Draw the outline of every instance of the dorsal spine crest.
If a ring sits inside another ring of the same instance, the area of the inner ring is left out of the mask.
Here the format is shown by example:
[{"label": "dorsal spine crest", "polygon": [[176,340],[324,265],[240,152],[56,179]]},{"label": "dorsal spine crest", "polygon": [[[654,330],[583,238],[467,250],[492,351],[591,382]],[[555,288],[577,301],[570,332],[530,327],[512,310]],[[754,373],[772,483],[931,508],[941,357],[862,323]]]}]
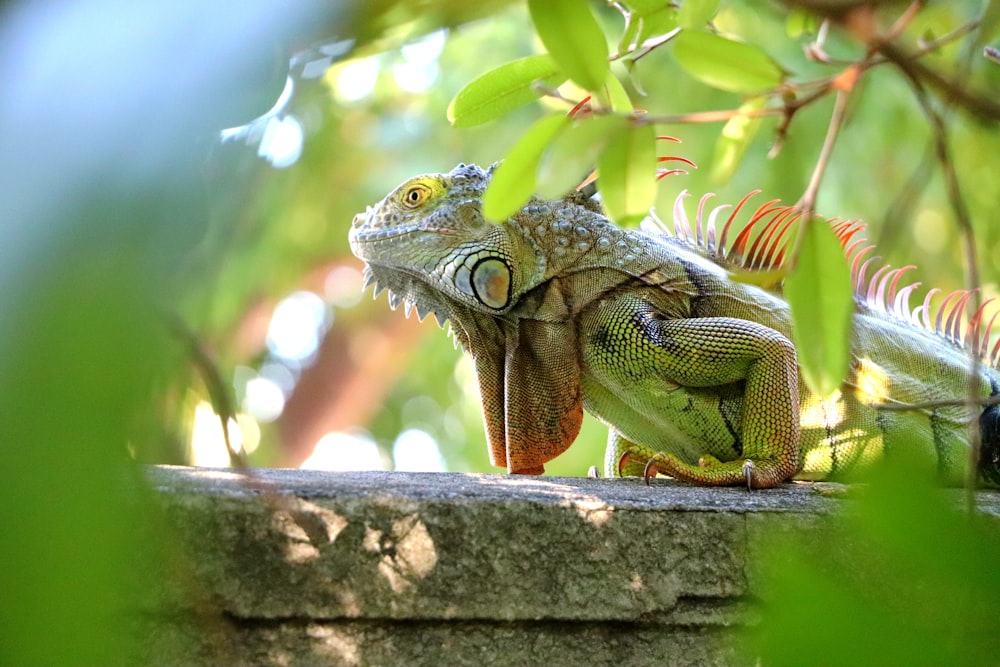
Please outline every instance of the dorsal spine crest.
[{"label": "dorsal spine crest", "polygon": [[[886,314],[908,324],[937,334],[949,342],[972,351],[992,367],[1000,367],[1000,338],[993,342],[992,329],[1000,310],[988,308],[996,299],[987,298],[967,318],[963,316],[976,290],[961,289],[948,293],[938,306],[932,305],[932,301],[942,290],[935,288],[929,289],[918,307],[911,308],[910,297],[922,282],[901,284],[904,275],[915,269],[914,264],[892,269],[890,265],[877,266],[882,256],[869,254],[876,248],[863,235],[866,225],[860,220],[845,220],[831,218],[826,220],[837,235],[850,266],[852,284],[857,301],[868,310]],[[694,221],[689,218],[683,201],[690,195],[685,189],[674,200],[672,225],[667,225],[653,213],[651,217],[657,232],[672,236],[693,246],[701,253],[726,268],[748,271],[775,271],[785,267],[791,229],[801,221],[801,211],[793,206],[780,205],[780,200],[772,199],[757,207],[741,227],[737,221],[751,198],[760,193],[757,189],[744,196],[735,206],[719,205],[707,210],[707,204],[714,195],[710,193],[700,197]],[[716,233],[716,219],[731,208],[720,232]]]}]

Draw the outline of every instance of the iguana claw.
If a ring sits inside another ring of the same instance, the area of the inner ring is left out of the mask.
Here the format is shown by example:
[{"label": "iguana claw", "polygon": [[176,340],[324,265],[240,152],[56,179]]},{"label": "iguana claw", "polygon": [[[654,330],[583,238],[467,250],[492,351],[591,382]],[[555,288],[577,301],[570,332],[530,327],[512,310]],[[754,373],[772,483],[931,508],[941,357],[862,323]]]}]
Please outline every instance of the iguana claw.
[{"label": "iguana claw", "polygon": [[753,461],[749,459],[744,461],[743,468],[743,472],[746,482],[748,492],[753,490],[752,481],[753,481],[754,465]]},{"label": "iguana claw", "polygon": [[658,452],[646,462],[643,473],[643,479],[648,486],[650,479],[656,477],[657,474],[662,473],[673,476],[671,472],[672,465],[671,456],[662,452]]}]

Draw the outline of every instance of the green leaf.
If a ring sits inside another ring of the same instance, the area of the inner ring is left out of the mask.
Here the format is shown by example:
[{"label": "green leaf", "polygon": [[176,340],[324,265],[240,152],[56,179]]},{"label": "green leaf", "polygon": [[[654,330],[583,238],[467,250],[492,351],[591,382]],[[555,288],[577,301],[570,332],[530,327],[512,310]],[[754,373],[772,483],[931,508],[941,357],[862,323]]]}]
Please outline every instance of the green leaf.
[{"label": "green leaf", "polygon": [[646,15],[659,11],[670,3],[664,0],[631,0],[625,3],[633,14]]},{"label": "green leaf", "polygon": [[773,89],[781,83],[785,75],[784,71],[767,53],[755,46],[725,38],[706,32],[683,31],[674,41],[674,56],[678,63],[693,77],[712,87],[731,92],[746,94]]},{"label": "green leaf", "polygon": [[711,176],[714,183],[725,183],[730,179],[741,161],[749,145],[760,125],[760,118],[747,115],[747,112],[762,108],[766,99],[762,97],[757,97],[748,101],[741,106],[738,114],[727,121],[714,148]]},{"label": "green leaf", "polygon": [[791,39],[797,39],[801,37],[815,34],[818,30],[819,20],[816,14],[800,8],[795,8],[789,14],[786,23],[786,35]]},{"label": "green leaf", "polygon": [[550,143],[571,121],[566,116],[559,114],[544,117],[535,122],[510,150],[501,164],[497,167],[483,196],[482,211],[485,218],[492,221],[502,221],[515,213],[529,200],[535,189],[536,180],[535,176],[541,156]]},{"label": "green leaf", "polygon": [[529,0],[528,4],[531,17],[542,43],[561,69],[577,84],[589,91],[596,92],[601,90],[609,72],[608,49],[604,34],[587,4],[574,0]]},{"label": "green leaf", "polygon": [[554,60],[547,53],[512,61],[486,72],[462,88],[451,102],[447,112],[448,119],[455,127],[470,127],[491,121],[539,98],[533,87],[534,82],[539,81],[552,88],[565,82],[565,76],[559,70]]},{"label": "green leaf", "polygon": [[611,72],[608,73],[604,88],[612,111],[623,113],[632,113],[634,108],[626,90],[619,79]]},{"label": "green leaf", "polygon": [[642,24],[638,40],[639,45],[652,37],[663,35],[678,27],[677,17],[678,11],[672,7],[668,6],[657,11],[642,16]]},{"label": "green leaf", "polygon": [[638,36],[642,21],[638,15],[634,14],[630,14],[626,20],[626,24],[618,45],[618,55],[627,53],[635,41]]},{"label": "green leaf", "polygon": [[620,224],[627,225],[637,223],[648,215],[650,207],[655,203],[656,191],[656,142],[654,128],[650,125],[631,126],[611,137],[605,149],[598,158],[598,184],[605,207],[610,217]]},{"label": "green leaf", "polygon": [[699,29],[704,27],[712,18],[716,14],[719,4],[719,0],[684,0],[681,5],[677,17],[677,21],[679,25],[686,29]]},{"label": "green leaf", "polygon": [[803,376],[808,387],[819,396],[829,397],[840,387],[849,368],[852,320],[854,304],[849,267],[839,240],[829,224],[816,220],[803,225],[796,265],[785,281],[784,294],[791,308],[793,335]]},{"label": "green leaf", "polygon": [[1000,0],[988,0],[983,11],[979,29],[976,34],[976,45],[982,45],[987,43],[992,40],[1000,29]]},{"label": "green leaf", "polygon": [[597,163],[598,156],[604,149],[611,137],[623,131],[628,123],[627,119],[619,116],[605,115],[592,117],[575,123],[552,142],[551,149],[542,164],[539,173],[538,193],[542,198],[549,199],[560,198],[580,183]]}]

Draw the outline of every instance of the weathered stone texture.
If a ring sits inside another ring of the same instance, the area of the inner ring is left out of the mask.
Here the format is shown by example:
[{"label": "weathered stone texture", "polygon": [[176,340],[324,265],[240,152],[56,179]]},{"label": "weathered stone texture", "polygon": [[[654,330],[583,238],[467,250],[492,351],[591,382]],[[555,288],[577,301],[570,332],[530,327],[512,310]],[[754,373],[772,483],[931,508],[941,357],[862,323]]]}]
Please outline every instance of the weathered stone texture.
[{"label": "weathered stone texture", "polygon": [[151,592],[140,624],[148,637],[150,663],[390,665],[617,665],[676,664],[753,664],[731,648],[738,629],[753,620],[756,579],[751,561],[769,527],[800,531],[819,530],[823,517],[843,502],[816,494],[814,485],[789,485],[765,492],[696,488],[660,480],[647,487],[641,481],[374,472],[324,473],[290,470],[258,470],[249,478],[229,470],[158,467],[148,472],[168,524],[182,546],[180,577],[167,577],[160,588]]}]

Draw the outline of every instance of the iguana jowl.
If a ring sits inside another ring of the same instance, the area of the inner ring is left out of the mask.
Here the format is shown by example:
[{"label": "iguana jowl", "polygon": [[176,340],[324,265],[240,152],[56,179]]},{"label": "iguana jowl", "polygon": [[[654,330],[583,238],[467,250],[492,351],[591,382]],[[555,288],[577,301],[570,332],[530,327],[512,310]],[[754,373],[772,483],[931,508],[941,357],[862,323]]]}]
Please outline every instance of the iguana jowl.
[{"label": "iguana jowl", "polygon": [[[985,363],[976,382],[985,407],[973,416],[962,406],[903,411],[880,409],[886,403],[909,404],[965,397],[969,384],[968,345],[990,357],[980,311],[964,336],[959,326],[961,305],[946,312],[945,326],[927,327],[929,301],[911,312],[906,301],[915,285],[896,290],[902,270],[880,271],[867,280],[856,241],[850,245],[859,295],[852,344],[852,368],[839,393],[825,400],[811,394],[800,380],[787,305],[777,293],[732,280],[725,265],[774,266],[780,263],[777,241],[767,242],[744,257],[747,243],[718,241],[700,211],[693,234],[681,207],[675,217],[676,232],[619,229],[601,214],[599,204],[578,193],[553,202],[534,199],[501,225],[485,221],[479,205],[491,173],[473,165],[460,165],[450,173],[413,177],[354,220],[349,238],[353,252],[367,263],[368,282],[389,290],[390,304],[450,322],[454,336],[474,361],[480,388],[491,461],[513,473],[537,474],[576,439],[584,408],[611,427],[605,466],[608,475],[661,473],[700,484],[772,487],[790,478],[841,479],[880,458],[903,450],[920,454],[945,482],[962,483],[968,459],[967,425],[978,418],[983,430],[979,477],[993,484],[1000,482],[1000,409],[984,400],[1000,393],[1000,373]],[[764,205],[749,222],[784,220],[792,209]],[[856,223],[842,223],[836,228],[845,246],[861,227]]]}]

